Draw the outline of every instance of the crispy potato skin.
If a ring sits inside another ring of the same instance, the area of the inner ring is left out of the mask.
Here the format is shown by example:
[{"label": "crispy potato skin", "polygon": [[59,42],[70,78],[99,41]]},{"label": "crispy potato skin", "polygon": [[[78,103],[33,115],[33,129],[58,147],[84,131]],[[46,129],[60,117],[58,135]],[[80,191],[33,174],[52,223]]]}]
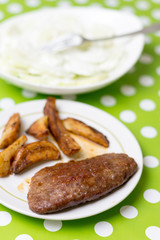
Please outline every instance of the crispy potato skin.
[{"label": "crispy potato skin", "polygon": [[67,118],[63,120],[63,124],[66,129],[67,130],[73,133],[84,137],[88,139],[105,147],[107,147],[109,146],[109,142],[107,138],[100,132],[90,126],[89,126],[81,121],[73,118]]},{"label": "crispy potato skin", "polygon": [[38,141],[26,145],[20,148],[17,152],[14,158],[14,160],[12,164],[12,172],[17,173],[18,173],[29,166],[37,162],[39,162],[45,160],[53,160],[60,159],[61,156],[59,151],[56,146],[52,143],[47,141]]},{"label": "crispy potato skin", "polygon": [[33,123],[26,132],[27,134],[31,135],[39,140],[47,140],[48,138],[49,131],[48,128],[48,116],[44,116],[42,117]]},{"label": "crispy potato skin", "polygon": [[6,148],[7,147],[15,141],[18,137],[19,132],[20,128],[20,117],[19,113],[16,113],[12,115],[8,121],[3,131],[2,136],[0,140],[0,149]]},{"label": "crispy potato skin", "polygon": [[13,143],[7,148],[1,152],[0,153],[0,177],[4,177],[8,175],[9,175],[10,171],[11,163],[11,161],[19,148],[22,147],[27,140],[26,136],[24,135],[20,137]]},{"label": "crispy potato skin", "polygon": [[60,120],[58,112],[56,108],[56,99],[52,97],[48,97],[47,100],[46,104],[44,108],[44,114],[48,116],[49,122],[49,128],[51,132],[57,141],[60,148],[63,152],[65,154],[68,156],[70,156],[79,151],[80,149],[80,147],[78,143],[72,138],[63,125],[62,121]]}]

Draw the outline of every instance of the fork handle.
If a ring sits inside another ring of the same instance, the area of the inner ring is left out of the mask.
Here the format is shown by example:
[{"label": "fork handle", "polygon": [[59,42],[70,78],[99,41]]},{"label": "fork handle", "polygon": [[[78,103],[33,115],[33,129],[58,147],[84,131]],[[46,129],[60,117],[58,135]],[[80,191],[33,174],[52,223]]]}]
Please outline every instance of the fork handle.
[{"label": "fork handle", "polygon": [[118,38],[122,38],[122,37],[135,35],[143,33],[142,34],[152,33],[157,31],[160,30],[160,23],[156,23],[156,24],[149,26],[137,31],[129,33],[126,33],[119,35],[114,36],[114,35],[110,37],[105,38],[95,39],[89,40],[91,39],[84,39],[87,41],[99,41],[110,40]]}]

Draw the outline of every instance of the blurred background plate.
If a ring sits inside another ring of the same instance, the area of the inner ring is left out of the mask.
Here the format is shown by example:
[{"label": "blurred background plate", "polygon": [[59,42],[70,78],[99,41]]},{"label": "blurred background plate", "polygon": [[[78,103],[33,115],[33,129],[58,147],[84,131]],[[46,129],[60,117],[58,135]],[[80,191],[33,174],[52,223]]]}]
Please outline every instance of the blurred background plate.
[{"label": "blurred background plate", "polygon": [[[120,61],[117,67],[112,70],[109,74],[107,78],[95,83],[79,86],[56,86],[56,87],[48,85],[38,83],[34,83],[23,80],[20,79],[0,70],[0,77],[5,80],[20,87],[30,90],[42,93],[51,94],[75,94],[88,92],[96,90],[104,87],[119,79],[123,75],[129,71],[130,69],[136,62],[139,58],[143,49],[144,43],[144,35],[138,35],[131,38],[127,42],[125,50],[125,56],[122,61]],[[64,9],[55,8],[51,8],[43,10],[46,14],[46,11],[53,11],[53,14],[57,13],[61,15],[66,14],[75,15],[80,18],[84,21],[90,20],[97,18],[99,22],[106,23],[114,29],[115,34],[119,34],[141,29],[142,25],[138,17],[137,17],[132,14],[121,11],[104,9],[96,9],[76,7]],[[30,12],[32,13],[27,13],[19,16],[13,17],[6,21],[2,23],[3,27],[7,23],[15,21],[15,23],[18,21],[23,21],[23,19],[30,16],[34,14],[34,12]],[[35,13],[42,11],[42,10],[39,10]]]}]

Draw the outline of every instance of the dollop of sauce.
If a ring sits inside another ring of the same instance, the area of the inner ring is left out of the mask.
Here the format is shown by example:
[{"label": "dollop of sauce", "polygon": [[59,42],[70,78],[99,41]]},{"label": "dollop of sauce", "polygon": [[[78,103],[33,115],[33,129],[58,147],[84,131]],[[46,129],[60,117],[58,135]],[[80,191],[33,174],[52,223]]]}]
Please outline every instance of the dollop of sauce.
[{"label": "dollop of sauce", "polygon": [[29,190],[29,186],[31,181],[31,178],[26,178],[24,181],[17,186],[18,191],[22,193],[27,194],[28,190]]},{"label": "dollop of sauce", "polygon": [[72,138],[74,138],[77,143],[81,146],[81,150],[78,153],[74,154],[73,159],[76,160],[80,160],[88,158],[92,158],[92,157],[104,154],[108,152],[109,151],[108,148],[106,148],[83,137],[78,135],[72,134],[71,133]]}]

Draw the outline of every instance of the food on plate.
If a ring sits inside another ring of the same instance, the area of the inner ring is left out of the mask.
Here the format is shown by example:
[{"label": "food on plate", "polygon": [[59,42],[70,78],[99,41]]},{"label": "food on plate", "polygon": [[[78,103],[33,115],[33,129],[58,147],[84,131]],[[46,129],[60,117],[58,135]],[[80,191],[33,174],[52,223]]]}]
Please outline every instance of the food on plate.
[{"label": "food on plate", "polygon": [[89,126],[83,122],[74,118],[67,118],[63,120],[63,124],[66,129],[67,130],[75,134],[77,134],[86,138],[101,145],[105,147],[107,147],[109,146],[109,142],[107,138],[101,133],[94,128],[90,126]]},{"label": "food on plate", "polygon": [[28,193],[29,186],[31,181],[31,178],[27,178],[17,186],[17,190],[21,193],[26,194]]},{"label": "food on plate", "polygon": [[105,18],[106,19],[96,18],[94,12],[89,11],[90,21],[88,21],[88,14],[73,11],[68,13],[61,11],[56,12],[54,9],[46,9],[19,16],[0,24],[0,68],[3,72],[15,77],[19,80],[37,84],[41,84],[49,86],[81,86],[96,83],[108,78],[112,72],[116,70],[117,66],[124,60],[125,54],[125,45],[118,41],[105,41],[85,43],[82,46],[71,48],[66,51],[54,52],[51,47],[49,50],[44,50],[45,46],[52,45],[54,41],[71,33],[76,33],[88,38],[93,39],[107,37],[115,34],[115,28],[113,24]]},{"label": "food on plate", "polygon": [[4,150],[1,152],[0,153],[0,177],[2,177],[6,176],[10,174],[11,162],[13,160],[14,156],[19,148],[22,147],[27,140],[26,136],[24,135],[20,137],[14,142]]},{"label": "food on plate", "polygon": [[12,115],[9,119],[2,133],[2,136],[0,140],[0,149],[6,148],[7,147],[11,144],[18,138],[20,127],[20,117],[19,113],[16,113]]},{"label": "food on plate", "polygon": [[[136,171],[138,167],[134,159],[123,153],[108,153],[115,150],[120,152],[120,148],[116,148],[114,142],[109,147],[109,142],[105,135],[94,128],[95,124],[87,125],[81,118],[80,120],[72,118],[73,114],[68,114],[67,118],[62,120],[60,117],[67,113],[62,112],[58,101],[52,97],[48,97],[43,108],[44,116],[38,118],[39,114],[39,107],[36,114],[28,116],[22,120],[23,130],[32,136],[36,137],[39,141],[27,135],[21,137],[0,153],[0,177],[4,177],[12,174],[14,175],[4,179],[9,184],[13,179],[13,194],[18,192],[23,198],[29,206],[32,211],[38,214],[45,214],[60,211],[64,209],[97,199],[116,189],[128,180]],[[25,124],[30,127],[25,129]],[[31,125],[30,120],[33,120]],[[2,184],[3,179],[1,178]],[[26,201],[27,196],[28,202]]]},{"label": "food on plate", "polygon": [[48,97],[44,109],[44,114],[48,116],[49,129],[55,138],[62,152],[68,156],[70,156],[76,153],[80,150],[80,146],[79,145],[70,135],[65,128],[59,116],[56,106],[56,99],[52,97]]},{"label": "food on plate", "polygon": [[121,185],[125,182],[136,172],[137,168],[137,164],[134,159],[125,154],[110,153],[98,156],[88,159],[77,161],[72,161],[65,163],[59,163],[54,166],[50,167],[46,167],[37,172],[32,178],[28,194],[28,203],[31,210],[37,213],[42,214],[54,212],[83,203],[89,201],[96,199],[110,192]]},{"label": "food on plate", "polygon": [[83,137],[79,135],[73,134],[71,132],[71,137],[79,144],[81,148],[79,152],[75,154],[74,153],[74,157],[72,155],[72,159],[74,158],[74,160],[80,160],[93,157],[95,156],[104,154],[109,152],[109,149],[101,145],[89,140],[89,139]]},{"label": "food on plate", "polygon": [[47,141],[39,141],[31,143],[30,143],[20,148],[17,152],[14,158],[12,165],[12,172],[17,173],[18,173],[29,166],[37,162],[39,162],[45,160],[55,160],[60,159],[61,156],[59,151],[56,146],[52,143]]},{"label": "food on plate", "polygon": [[48,128],[48,116],[44,116],[42,117],[33,123],[26,132],[27,134],[31,135],[36,138],[40,140],[47,140],[48,138],[49,131]]}]

